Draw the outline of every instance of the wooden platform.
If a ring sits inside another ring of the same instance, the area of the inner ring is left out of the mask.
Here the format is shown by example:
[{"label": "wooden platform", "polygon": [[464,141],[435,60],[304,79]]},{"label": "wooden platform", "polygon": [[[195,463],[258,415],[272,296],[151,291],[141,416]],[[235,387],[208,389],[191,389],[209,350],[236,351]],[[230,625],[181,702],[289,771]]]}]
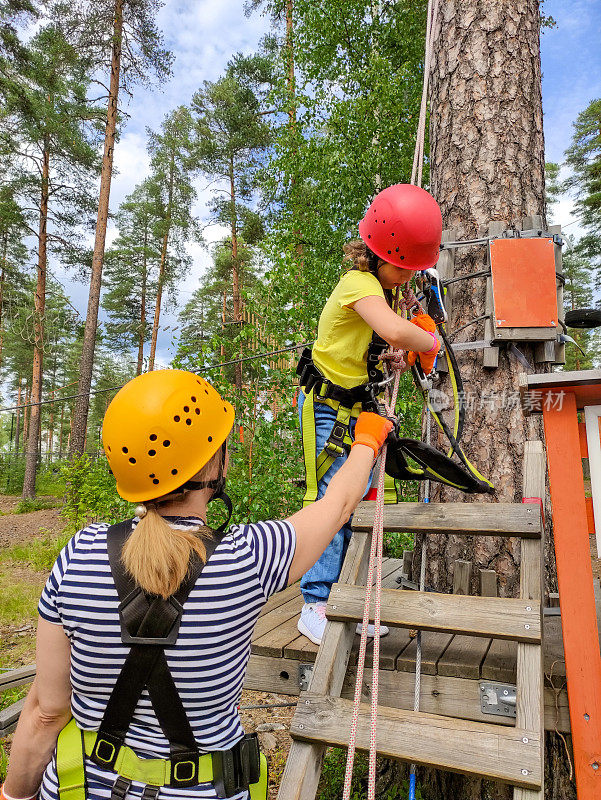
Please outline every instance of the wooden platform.
[{"label": "wooden platform", "polygon": [[[482,714],[480,708],[481,681],[495,681],[516,685],[517,643],[485,637],[464,636],[425,630],[422,636],[422,711],[430,713],[462,717],[469,720],[514,724],[511,718]],[[303,602],[298,583],[271,598],[261,614],[254,631],[245,688],[294,695],[299,695],[301,670],[314,662],[318,647],[297,632],[296,624]],[[402,709],[413,709],[413,699],[416,641],[407,629],[396,629],[381,640],[380,704]],[[560,616],[545,616],[544,621],[545,683],[545,728],[569,732],[569,722]],[[383,559],[383,587],[398,590],[403,562],[395,559]],[[357,658],[353,654],[342,694],[342,698],[352,698],[354,689],[354,664]],[[369,644],[363,694],[366,699],[370,697],[371,664]],[[357,635],[355,649],[360,641]]]}]

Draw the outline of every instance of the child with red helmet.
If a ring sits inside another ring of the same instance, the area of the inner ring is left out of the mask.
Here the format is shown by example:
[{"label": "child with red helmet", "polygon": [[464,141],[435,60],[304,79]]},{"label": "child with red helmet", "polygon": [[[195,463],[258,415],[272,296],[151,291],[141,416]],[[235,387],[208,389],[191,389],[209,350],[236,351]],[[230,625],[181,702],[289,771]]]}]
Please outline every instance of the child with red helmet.
[{"label": "child with red helmet", "polygon": [[[407,360],[410,365],[418,358],[425,373],[431,372],[439,347],[435,325],[429,316],[423,314],[406,321],[393,311],[390,304],[392,290],[405,285],[416,272],[432,267],[438,260],[442,229],[440,207],[428,192],[414,185],[398,184],[388,187],[376,196],[359,225],[360,239],[344,245],[345,261],[350,263],[325,305],[319,320],[318,335],[311,352],[305,351],[299,367],[301,389],[299,407],[307,483],[305,505],[322,497],[330,480],[347,458],[356,420],[366,398],[364,387],[371,380],[382,348],[376,349],[375,342],[409,351]],[[325,627],[325,608],[332,584],[338,580],[351,535],[350,518],[336,535],[319,560],[301,579],[301,590],[305,601],[298,624],[299,631],[315,643],[320,643]],[[381,636],[389,631],[382,625]]]}]

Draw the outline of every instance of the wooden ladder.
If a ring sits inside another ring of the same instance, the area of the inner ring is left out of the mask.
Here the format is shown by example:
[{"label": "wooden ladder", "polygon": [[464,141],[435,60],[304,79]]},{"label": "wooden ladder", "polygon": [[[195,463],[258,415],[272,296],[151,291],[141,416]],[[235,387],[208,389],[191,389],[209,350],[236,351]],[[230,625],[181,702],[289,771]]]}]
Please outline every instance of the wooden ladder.
[{"label": "wooden ladder", "polygon": [[[385,625],[518,641],[516,726],[511,727],[380,706],[378,714],[377,749],[381,756],[505,782],[514,786],[514,800],[544,800],[544,738],[542,645],[543,521],[539,504],[473,503],[403,503],[385,507],[384,530],[390,532],[521,537],[520,598],[477,597],[391,589],[382,589],[381,620]],[[313,800],[316,794],[326,745],[347,747],[353,704],[340,697],[355,635],[355,625],[362,617],[374,508],[374,503],[361,503],[354,516],[352,539],[338,584],[333,587],[327,609],[328,622],[307,691],[302,693],[289,731],[293,739],[277,800]],[[544,498],[545,461],[541,442],[527,442],[524,463],[524,498]],[[356,749],[369,749],[370,706],[361,704]]]}]

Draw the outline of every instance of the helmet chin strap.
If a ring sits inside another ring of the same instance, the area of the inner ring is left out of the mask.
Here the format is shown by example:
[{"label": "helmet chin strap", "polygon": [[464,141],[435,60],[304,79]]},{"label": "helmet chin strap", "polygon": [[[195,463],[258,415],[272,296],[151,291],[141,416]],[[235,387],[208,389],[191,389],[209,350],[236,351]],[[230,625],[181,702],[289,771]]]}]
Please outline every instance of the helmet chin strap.
[{"label": "helmet chin strap", "polygon": [[208,502],[209,503],[215,500],[222,500],[227,510],[227,517],[224,523],[214,530],[219,536],[223,535],[230,521],[232,515],[233,509],[232,501],[225,491],[226,481],[223,471],[225,464],[225,459],[227,440],[222,443],[221,452],[221,456],[218,477],[209,480],[201,481],[190,480],[184,483],[179,490],[190,490],[194,491],[206,488],[212,489],[213,493]]}]

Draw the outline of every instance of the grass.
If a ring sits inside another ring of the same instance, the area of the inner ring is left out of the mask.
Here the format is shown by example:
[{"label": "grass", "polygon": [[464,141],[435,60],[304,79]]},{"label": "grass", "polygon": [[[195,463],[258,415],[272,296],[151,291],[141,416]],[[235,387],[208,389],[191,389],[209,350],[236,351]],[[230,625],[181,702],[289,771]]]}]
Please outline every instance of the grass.
[{"label": "grass", "polygon": [[29,498],[21,500],[15,507],[14,512],[16,514],[30,513],[36,511],[58,507],[61,503],[55,498],[39,498]]},{"label": "grass", "polygon": [[0,551],[0,560],[16,563],[26,564],[36,571],[46,573],[50,571],[57,557],[72,535],[69,528],[58,534],[53,534],[47,529],[41,527],[39,534],[41,538],[37,538],[25,544],[18,544]]},{"label": "grass", "polygon": [[39,585],[22,581],[15,584],[14,577],[9,570],[0,569],[0,626],[8,626],[32,622],[36,620],[37,605],[44,582],[42,577]]},{"label": "grass", "polygon": [[8,752],[5,748],[1,742],[0,744],[0,781],[3,782],[6,776],[8,765]]}]

